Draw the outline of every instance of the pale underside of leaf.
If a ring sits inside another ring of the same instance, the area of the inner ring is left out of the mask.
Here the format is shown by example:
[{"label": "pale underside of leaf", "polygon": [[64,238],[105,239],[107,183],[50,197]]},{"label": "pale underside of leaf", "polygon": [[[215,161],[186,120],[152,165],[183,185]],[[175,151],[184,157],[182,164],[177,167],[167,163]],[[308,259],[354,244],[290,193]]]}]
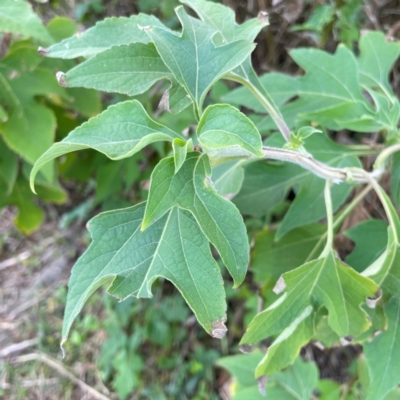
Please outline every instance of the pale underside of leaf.
[{"label": "pale underside of leaf", "polygon": [[116,45],[135,43],[148,43],[150,40],[144,31],[139,28],[141,26],[158,26],[167,29],[156,17],[143,14],[138,14],[128,18],[124,17],[118,17],[107,18],[86,31],[64,40],[50,47],[46,53],[46,57],[62,58],[69,59],[81,56],[86,57],[91,57]]},{"label": "pale underside of leaf", "polygon": [[103,153],[110,158],[116,160],[129,157],[149,144],[158,141],[171,141],[175,138],[179,138],[179,135],[152,120],[138,101],[133,100],[121,103],[111,106],[101,114],[78,127],[60,142],[55,144],[37,160],[31,173],[31,186],[33,189],[33,184],[36,173],[48,162],[53,159],[62,155],[73,151],[91,148]]}]

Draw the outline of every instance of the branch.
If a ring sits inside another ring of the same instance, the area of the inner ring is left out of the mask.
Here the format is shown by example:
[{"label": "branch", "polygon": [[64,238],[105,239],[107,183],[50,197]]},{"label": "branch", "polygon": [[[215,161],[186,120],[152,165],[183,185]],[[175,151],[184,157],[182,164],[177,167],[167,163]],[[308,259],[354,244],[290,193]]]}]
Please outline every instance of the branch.
[{"label": "branch", "polygon": [[16,363],[25,363],[29,361],[39,361],[45,364],[49,367],[57,371],[58,373],[71,381],[89,394],[89,395],[98,400],[110,400],[110,398],[102,394],[78,378],[73,374],[64,368],[64,366],[58,361],[50,357],[43,353],[30,353],[32,354],[23,355],[15,358],[10,361]]},{"label": "branch", "polygon": [[378,168],[371,173],[366,172],[363,174],[358,172],[352,172],[347,168],[334,168],[314,159],[311,155],[306,155],[290,150],[263,146],[264,158],[290,162],[296,164],[322,178],[337,183],[343,182],[368,183],[369,181],[365,174],[367,174],[372,178],[378,178],[382,174],[383,170]]}]

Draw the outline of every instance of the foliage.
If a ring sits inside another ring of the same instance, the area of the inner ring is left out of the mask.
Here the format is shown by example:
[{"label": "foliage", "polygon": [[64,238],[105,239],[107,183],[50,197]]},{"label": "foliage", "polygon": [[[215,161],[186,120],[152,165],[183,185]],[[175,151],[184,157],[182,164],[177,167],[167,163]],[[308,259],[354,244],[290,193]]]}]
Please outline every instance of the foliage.
[{"label": "foliage", "polygon": [[[330,391],[325,382],[317,383],[316,367],[299,359],[300,350],[312,340],[331,346],[345,339],[364,345],[367,368],[350,390],[354,396],[361,389],[368,399],[385,399],[400,382],[395,366],[398,346],[400,220],[394,204],[398,204],[398,160],[392,163],[393,202],[377,182],[388,169],[386,160],[399,149],[400,104],[389,84],[389,73],[400,52],[400,44],[387,41],[381,32],[367,32],[358,41],[359,54],[340,44],[334,54],[310,48],[294,49],[289,54],[304,72],[299,78],[271,72],[259,78],[250,64],[254,38],[268,24],[264,13],[238,26],[233,11],[219,4],[200,0],[183,1],[200,19],[192,17],[182,5],[175,9],[182,31],[173,31],[153,16],[142,14],[126,18],[109,18],[78,36],[73,36],[42,50],[46,67],[58,62],[54,58],[87,58],[78,66],[62,60],[57,76],[61,86],[52,92],[53,84],[19,91],[17,74],[38,72],[36,57],[26,57],[34,72],[18,64],[13,54],[24,47],[14,43],[5,61],[7,72],[3,76],[20,100],[3,104],[3,113],[11,122],[19,114],[43,134],[33,115],[18,113],[21,101],[47,113],[34,96],[53,94],[63,101],[67,89],[82,87],[139,97],[119,102],[77,127],[47,150],[52,142],[53,125],[47,123],[48,137],[24,148],[6,127],[2,131],[5,144],[30,163],[44,150],[31,172],[31,188],[39,171],[43,171],[38,182],[53,183],[53,159],[78,150],[96,150],[117,163],[137,156],[147,146],[157,150],[162,159],[152,169],[146,202],[97,215],[88,225],[94,241],[73,268],[62,329],[65,343],[73,321],[91,294],[101,285],[120,299],[152,297],[151,287],[158,278],[165,278],[177,287],[205,330],[216,339],[226,334],[227,305],[219,266],[211,254],[210,243],[237,286],[244,282],[250,249],[246,228],[257,218],[262,224],[249,264],[267,306],[253,318],[241,342],[244,351],[268,338],[268,351],[219,361],[238,379],[234,398],[257,398],[259,389],[283,398],[308,398],[315,387]],[[387,239],[372,240],[366,232],[385,229],[382,221],[369,221],[360,229],[354,228],[346,233],[358,246],[345,265],[336,252],[334,236],[355,207],[372,188],[377,193],[388,221]],[[378,150],[360,144],[346,145],[334,142],[334,133],[345,129],[354,132],[356,140],[377,131],[383,143]],[[223,105],[207,93],[222,79],[244,85],[222,96]],[[163,89],[159,110],[152,115],[143,94],[157,85]],[[16,168],[8,167],[1,175],[9,192],[16,177]],[[361,169],[363,156],[378,156],[372,173]],[[356,186],[367,183],[367,187],[350,202],[347,201]],[[127,353],[112,366],[117,369],[130,362]],[[253,109],[254,115],[247,116],[231,105]],[[123,388],[118,385],[122,398],[135,387]],[[362,261],[356,257],[361,248],[366,249]],[[4,154],[12,161],[16,157],[8,149]],[[166,110],[187,117],[166,116]],[[358,9],[354,1],[346,16]],[[252,376],[240,366],[249,365]],[[289,192],[295,197],[288,206]],[[108,171],[112,180],[112,162]]]},{"label": "foliage", "polygon": [[[79,89],[67,89],[60,87],[54,79],[54,73],[60,68],[71,68],[74,63],[44,59],[37,52],[38,44],[47,45],[75,33],[78,27],[70,19],[59,17],[55,18],[45,27],[26,2],[19,0],[6,0],[0,4],[0,32],[6,32],[2,39],[6,44],[9,37],[13,39],[7,52],[1,60],[0,71],[0,103],[2,114],[0,125],[0,163],[1,167],[0,178],[0,206],[13,205],[19,207],[19,214],[15,222],[23,232],[30,233],[39,227],[44,217],[42,209],[36,205],[31,196],[27,179],[31,167],[38,157],[54,143],[55,139],[63,137],[62,127],[66,122],[72,125],[76,123],[72,117],[72,112],[79,113],[78,123],[85,118],[97,114],[101,108],[98,92]],[[38,194],[41,201],[61,204],[67,200],[67,194],[59,184],[52,164],[48,164],[42,171],[38,184]]]}]

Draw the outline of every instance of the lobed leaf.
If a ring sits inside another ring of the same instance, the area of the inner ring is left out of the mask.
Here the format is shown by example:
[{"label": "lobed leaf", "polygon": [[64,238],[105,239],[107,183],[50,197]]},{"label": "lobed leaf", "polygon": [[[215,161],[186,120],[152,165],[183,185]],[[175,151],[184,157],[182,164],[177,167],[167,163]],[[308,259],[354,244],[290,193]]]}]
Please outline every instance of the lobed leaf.
[{"label": "lobed leaf", "polygon": [[150,29],[146,29],[146,32],[153,41],[163,61],[174,75],[179,84],[184,87],[194,102],[198,115],[201,114],[202,105],[206,94],[213,84],[225,74],[242,63],[254,49],[254,45],[246,40],[240,40],[224,45],[216,47],[211,40],[215,33],[213,29],[202,22],[187,15],[182,6],[176,8],[176,13],[182,25],[182,32],[180,36],[170,31],[154,26]]},{"label": "lobed leaf", "polygon": [[129,208],[102,213],[91,220],[89,226],[93,241],[88,249],[75,265],[72,270],[63,325],[63,341],[65,341],[72,323],[88,298],[102,284],[108,284],[108,292],[121,299],[131,296],[139,298],[148,298],[152,296],[151,291],[152,284],[159,276],[170,280],[179,290],[206,331],[215,337],[222,337],[226,330],[223,323],[226,319],[226,307],[224,290],[219,268],[212,256],[207,239],[199,228],[193,217],[187,212],[174,207],[163,217],[145,231],[140,230],[146,205],[143,203]]},{"label": "lobed leaf", "polygon": [[284,274],[278,283],[278,289],[284,288],[285,293],[266,309],[254,318],[241,341],[242,344],[253,344],[263,339],[281,332],[293,322],[297,316],[301,314],[308,305],[313,304],[326,307],[328,311],[328,324],[341,337],[351,335],[356,336],[367,329],[370,323],[365,312],[359,306],[365,301],[367,296],[374,297],[379,287],[371,280],[360,275],[352,269],[342,264],[331,251],[326,257],[306,263],[300,267]]},{"label": "lobed leaf", "polygon": [[259,18],[250,19],[241,25],[237,25],[234,11],[230,8],[220,4],[209,1],[201,0],[180,0],[180,2],[187,5],[196,12],[199,18],[220,33],[222,38],[222,43],[230,43],[237,40],[242,39],[253,41],[258,34],[264,27],[268,25],[268,21],[263,21]]},{"label": "lobed leaf", "polygon": [[396,42],[388,42],[385,38],[383,32],[371,31],[361,36],[359,44],[360,52],[360,57],[358,58],[358,62],[360,73],[360,77],[361,85],[368,88],[379,89],[389,97],[394,96],[388,77],[394,63],[400,55],[400,44]]},{"label": "lobed leaf", "polygon": [[157,123],[150,118],[139,101],[135,100],[118,103],[110,107],[98,116],[91,119],[74,130],[65,138],[60,142],[56,143],[37,160],[32,170],[30,179],[32,189],[36,174],[44,165],[55,158],[73,151],[91,148],[96,150],[115,160],[129,157],[151,143],[159,141],[171,141],[180,136],[164,126]]},{"label": "lobed leaf", "polygon": [[202,230],[208,239],[217,249],[223,261],[233,278],[236,287],[242,282],[245,276],[249,259],[249,246],[245,227],[241,215],[233,204],[217,194],[210,180],[211,170],[207,156],[196,152],[188,153],[185,162],[176,174],[174,158],[166,158],[160,161],[152,172],[149,196],[143,221],[142,230],[146,229],[165,214],[169,209],[175,206],[188,210],[193,214]]}]

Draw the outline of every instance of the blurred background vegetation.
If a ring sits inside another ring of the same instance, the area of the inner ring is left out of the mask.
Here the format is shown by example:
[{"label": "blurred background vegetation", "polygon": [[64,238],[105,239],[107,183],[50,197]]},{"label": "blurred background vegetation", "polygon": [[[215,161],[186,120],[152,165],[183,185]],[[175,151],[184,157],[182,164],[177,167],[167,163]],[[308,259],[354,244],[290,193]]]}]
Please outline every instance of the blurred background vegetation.
[{"label": "blurred background vegetation", "polygon": [[[63,156],[56,164],[58,180],[50,186],[43,183],[37,199],[27,188],[27,178],[32,161],[22,153],[15,154],[0,137],[0,398],[9,399],[229,399],[229,374],[214,363],[219,357],[238,353],[237,344],[246,326],[259,309],[264,290],[251,273],[236,291],[231,290],[232,282],[225,280],[228,299],[228,335],[220,341],[211,338],[201,329],[180,295],[168,281],[156,281],[153,287],[154,298],[147,300],[129,298],[120,304],[102,289],[92,296],[74,326],[66,346],[67,357],[62,362],[59,346],[62,320],[70,268],[91,241],[84,227],[87,220],[101,211],[135,204],[146,199],[150,172],[160,158],[168,154],[169,150],[164,143],[150,146],[131,158],[119,161],[111,161],[101,154],[89,150]],[[333,52],[339,41],[354,49],[362,29],[382,30],[390,36],[399,37],[400,1],[392,0],[251,0],[247,1],[223,0],[225,5],[235,9],[239,23],[256,16],[260,10],[268,11],[271,25],[259,35],[253,61],[258,72],[277,71],[295,75],[301,72],[288,55],[288,50],[298,47],[318,47]],[[54,39],[58,40],[88,28],[107,16],[129,16],[139,12],[155,14],[169,27],[180,29],[173,8],[179,4],[177,0],[52,0],[46,1],[29,1]],[[55,139],[60,140],[83,121],[125,97],[121,95],[99,94],[90,90],[61,92],[55,79],[47,91],[34,92],[34,101],[48,109],[55,120]],[[361,351],[356,345],[324,350],[311,346],[302,354],[318,362],[321,378],[330,378],[334,384],[350,385],[354,375],[356,355]],[[157,114],[161,123],[180,131],[195,122],[190,108],[176,116],[165,114],[160,116],[157,107],[162,91],[157,85],[139,98],[149,113]],[[25,40],[0,33],[0,56],[5,64],[10,61],[10,52],[18,50],[18,43],[30,48],[37,48],[36,40]],[[36,53],[29,56],[30,60],[53,74],[57,70],[71,68],[64,61],[37,59]],[[234,86],[219,82],[212,90],[207,101],[216,102]],[[250,237],[264,226],[265,221],[250,217],[246,221]],[[398,63],[390,77],[396,92],[400,94],[400,69]],[[5,165],[10,165],[10,159],[15,167],[12,186],[4,177]]]}]

